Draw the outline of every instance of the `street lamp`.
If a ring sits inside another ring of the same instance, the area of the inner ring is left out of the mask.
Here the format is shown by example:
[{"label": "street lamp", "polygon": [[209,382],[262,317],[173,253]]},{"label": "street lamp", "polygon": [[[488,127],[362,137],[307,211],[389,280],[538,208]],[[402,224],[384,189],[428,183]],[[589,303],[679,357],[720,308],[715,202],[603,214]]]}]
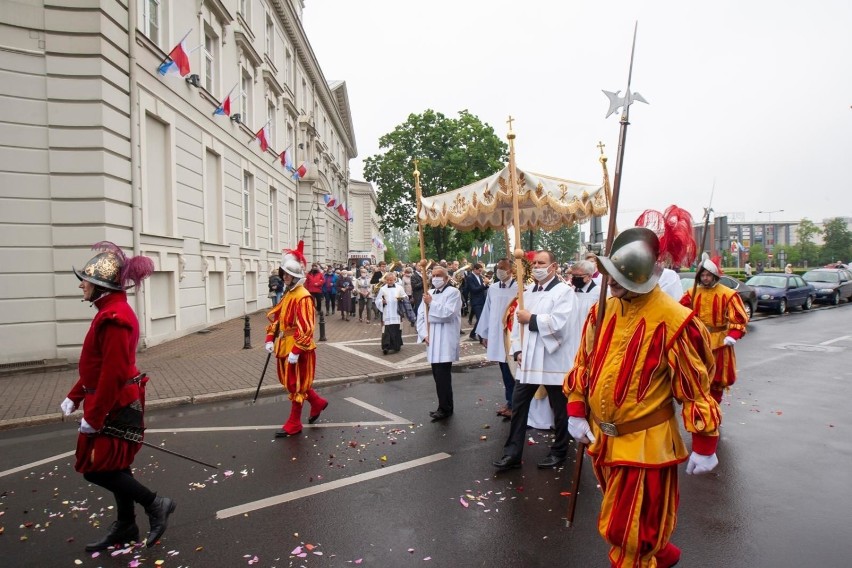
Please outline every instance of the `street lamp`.
[{"label": "street lamp", "polygon": [[771,215],[774,213],[784,212],[784,209],[777,209],[779,210],[763,211],[758,211],[759,214],[767,214],[768,216],[768,223],[771,223]]}]

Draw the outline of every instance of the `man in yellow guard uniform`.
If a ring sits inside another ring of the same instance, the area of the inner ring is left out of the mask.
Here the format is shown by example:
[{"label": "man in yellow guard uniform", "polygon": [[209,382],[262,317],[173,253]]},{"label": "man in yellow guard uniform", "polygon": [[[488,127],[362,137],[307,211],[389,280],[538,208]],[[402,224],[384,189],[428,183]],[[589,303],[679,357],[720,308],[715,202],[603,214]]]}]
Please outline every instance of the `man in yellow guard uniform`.
[{"label": "man in yellow guard uniform", "polygon": [[311,295],[303,286],[306,262],[302,252],[303,242],[294,250],[286,250],[281,268],[285,291],[282,299],[267,315],[270,322],[267,328],[266,350],[276,355],[279,380],[288,392],[291,403],[291,413],[282,430],[276,433],[276,437],[285,437],[299,434],[302,430],[301,416],[303,403],[306,399],[310,405],[309,423],[314,423],[329,403],[317,394],[312,387],[316,365],[316,345],[313,339],[316,309]]},{"label": "man in yellow guard uniform", "polygon": [[[669,541],[677,521],[678,493],[677,464],[688,460],[687,474],[710,472],[718,463],[715,451],[721,417],[717,402],[709,394],[714,362],[707,331],[692,313],[656,286],[661,271],[659,239],[649,228],[630,228],[615,238],[610,256],[599,256],[599,266],[606,272],[610,293],[599,335],[595,341],[598,305],[589,310],[575,362],[564,381],[570,434],[580,442],[589,443],[588,452],[603,493],[599,525],[599,533],[611,545],[609,559],[613,567],[671,567],[679,561],[681,551]],[[675,402],[679,403],[684,426],[692,435],[692,454],[688,452],[678,428]]]},{"label": "man in yellow guard uniform", "polygon": [[720,270],[712,260],[706,258],[700,265],[696,274],[698,284],[694,301],[690,290],[681,298],[681,304],[691,308],[696,315],[705,325],[709,332],[715,360],[715,373],[712,378],[711,393],[717,402],[721,403],[724,390],[735,383],[736,377],[736,364],[734,344],[745,335],[748,318],[742,301],[737,292],[720,283]]}]

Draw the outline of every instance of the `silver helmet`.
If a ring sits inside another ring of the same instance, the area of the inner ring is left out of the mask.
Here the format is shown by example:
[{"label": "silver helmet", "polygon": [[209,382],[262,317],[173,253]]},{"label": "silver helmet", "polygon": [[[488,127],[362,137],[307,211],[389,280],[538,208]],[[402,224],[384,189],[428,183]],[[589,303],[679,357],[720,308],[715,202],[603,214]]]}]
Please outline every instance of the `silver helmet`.
[{"label": "silver helmet", "polygon": [[286,255],[280,266],[285,273],[291,275],[297,282],[305,277],[304,266],[292,255]]},{"label": "silver helmet", "polygon": [[660,249],[658,236],[649,229],[641,227],[634,227],[619,234],[615,239],[609,256],[597,256],[598,260],[603,272],[612,277],[619,285],[632,292],[643,294],[651,291],[657,283],[662,272],[662,267],[657,261]]}]

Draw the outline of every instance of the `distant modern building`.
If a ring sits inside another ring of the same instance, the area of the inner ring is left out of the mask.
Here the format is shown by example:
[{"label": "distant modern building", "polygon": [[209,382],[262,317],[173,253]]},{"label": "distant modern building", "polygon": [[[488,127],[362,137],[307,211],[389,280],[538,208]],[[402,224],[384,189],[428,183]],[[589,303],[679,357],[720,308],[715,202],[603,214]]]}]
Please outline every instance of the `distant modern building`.
[{"label": "distant modern building", "polygon": [[357,261],[359,265],[366,261],[373,263],[384,258],[384,248],[379,248],[378,243],[384,241],[379,224],[380,220],[376,213],[377,195],[371,183],[350,179],[349,188],[350,209],[353,214],[353,220],[350,227],[349,238],[349,256],[350,262]]},{"label": "distant modern building", "polygon": [[[326,81],[301,24],[303,0],[209,0],[179,1],[34,0],[0,2],[0,96],[0,193],[0,365],[10,366],[52,359],[75,359],[94,312],[81,298],[71,266],[81,267],[91,256],[91,243],[111,239],[131,254],[152,257],[157,270],[143,290],[130,298],[140,320],[143,346],[157,344],[270,305],[266,295],[268,274],[280,263],[281,249],[305,240],[308,259],[346,263],[350,238],[349,220],[323,204],[324,194],[349,204],[349,161],[358,154],[345,84]],[[184,36],[192,73],[185,78],[159,75],[156,69]],[[295,169],[304,164],[306,173],[297,180],[280,162],[285,149]],[[269,148],[262,151],[255,134],[267,124]],[[231,117],[213,113],[230,96]]]}]

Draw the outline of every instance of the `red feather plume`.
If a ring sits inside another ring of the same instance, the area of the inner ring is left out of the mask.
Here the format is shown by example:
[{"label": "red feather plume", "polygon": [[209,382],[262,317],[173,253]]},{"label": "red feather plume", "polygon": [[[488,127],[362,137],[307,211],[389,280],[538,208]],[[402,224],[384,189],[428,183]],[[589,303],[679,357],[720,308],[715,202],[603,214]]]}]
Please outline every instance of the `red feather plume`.
[{"label": "red feather plume", "polygon": [[694,236],[692,218],[688,211],[672,204],[663,213],[653,210],[646,210],[636,220],[635,225],[653,230],[660,240],[660,253],[657,259],[662,262],[670,262],[672,266],[688,266],[696,259],[697,248]]},{"label": "red feather plume", "polygon": [[143,280],[151,275],[155,271],[155,266],[152,260],[145,256],[128,257],[120,247],[114,243],[109,241],[102,241],[92,245],[92,250],[104,252],[108,252],[116,256],[120,263],[119,284],[124,288],[129,288],[128,283],[133,281],[133,286],[140,287]]},{"label": "red feather plume", "polygon": [[307,265],[307,260],[304,254],[304,241],[300,240],[297,245],[296,249],[283,249],[284,256],[291,255],[296,258],[299,263],[303,265]]}]

